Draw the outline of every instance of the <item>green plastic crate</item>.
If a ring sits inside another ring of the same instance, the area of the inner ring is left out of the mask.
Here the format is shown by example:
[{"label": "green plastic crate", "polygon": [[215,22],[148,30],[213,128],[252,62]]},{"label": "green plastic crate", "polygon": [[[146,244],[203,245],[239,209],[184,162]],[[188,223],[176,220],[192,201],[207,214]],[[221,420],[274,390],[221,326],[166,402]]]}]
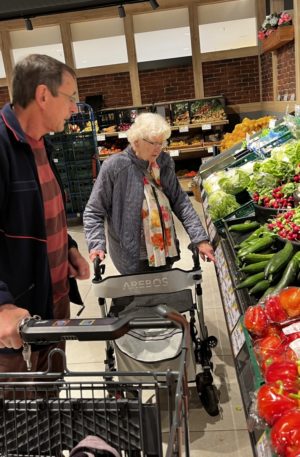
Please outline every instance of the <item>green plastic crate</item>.
[{"label": "green plastic crate", "polygon": [[213,222],[219,233],[224,233],[224,221],[226,221],[254,215],[255,214],[255,210],[254,205],[252,200],[251,200],[238,208],[238,209],[221,219],[219,219]]},{"label": "green plastic crate", "polygon": [[235,168],[240,167],[245,164],[252,161],[262,160],[262,157],[258,153],[249,151],[249,153],[228,166],[228,168]]}]

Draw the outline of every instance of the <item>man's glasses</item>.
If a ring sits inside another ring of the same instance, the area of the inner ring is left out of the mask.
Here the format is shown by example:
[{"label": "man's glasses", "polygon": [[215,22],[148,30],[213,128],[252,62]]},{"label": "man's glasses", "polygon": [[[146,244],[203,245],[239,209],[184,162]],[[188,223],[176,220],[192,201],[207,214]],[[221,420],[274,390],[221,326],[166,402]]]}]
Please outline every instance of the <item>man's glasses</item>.
[{"label": "man's glasses", "polygon": [[71,103],[75,104],[77,103],[77,99],[76,96],[67,94],[61,91],[57,91],[57,93],[64,96],[68,98]]},{"label": "man's glasses", "polygon": [[155,147],[164,148],[167,144],[167,142],[165,141],[161,143],[159,142],[153,142],[144,138],[142,138],[143,140],[144,141],[151,145]]}]

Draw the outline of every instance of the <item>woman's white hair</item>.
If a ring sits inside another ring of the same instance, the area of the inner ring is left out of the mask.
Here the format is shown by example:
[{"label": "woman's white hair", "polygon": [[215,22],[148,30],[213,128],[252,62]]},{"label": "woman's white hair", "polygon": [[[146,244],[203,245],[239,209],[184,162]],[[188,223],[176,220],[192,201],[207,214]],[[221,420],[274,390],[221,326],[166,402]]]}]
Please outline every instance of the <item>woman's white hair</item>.
[{"label": "woman's white hair", "polygon": [[135,121],[132,125],[127,132],[127,137],[130,144],[133,144],[133,142],[140,139],[145,138],[150,140],[156,137],[162,137],[163,141],[167,140],[171,134],[171,129],[165,118],[158,114],[154,113],[142,113],[136,117]]}]

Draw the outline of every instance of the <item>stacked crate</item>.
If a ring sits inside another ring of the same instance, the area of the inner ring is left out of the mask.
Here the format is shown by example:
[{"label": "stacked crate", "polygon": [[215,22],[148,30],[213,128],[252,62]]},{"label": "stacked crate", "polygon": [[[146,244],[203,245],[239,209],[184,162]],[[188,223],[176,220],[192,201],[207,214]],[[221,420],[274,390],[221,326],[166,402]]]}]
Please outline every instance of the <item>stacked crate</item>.
[{"label": "stacked crate", "polygon": [[[92,108],[88,105],[80,103],[78,105],[78,113],[72,116],[63,133],[57,133],[49,137],[55,149],[54,156],[54,160],[59,171],[63,184],[66,196],[67,210],[67,216],[70,218],[77,216],[81,216],[91,192],[95,175],[93,165],[96,159],[97,153],[97,145],[96,130]],[[89,130],[86,129],[89,125]]]}]

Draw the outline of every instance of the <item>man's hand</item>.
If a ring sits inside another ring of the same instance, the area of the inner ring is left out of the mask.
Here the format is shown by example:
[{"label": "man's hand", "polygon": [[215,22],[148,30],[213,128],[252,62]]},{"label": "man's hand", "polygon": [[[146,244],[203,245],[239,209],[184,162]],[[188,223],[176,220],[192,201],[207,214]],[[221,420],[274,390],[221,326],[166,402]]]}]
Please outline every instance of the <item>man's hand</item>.
[{"label": "man's hand", "polygon": [[69,250],[68,258],[69,262],[69,277],[73,277],[76,279],[89,279],[90,275],[90,270],[88,262],[85,259],[79,252],[77,248],[73,247]]},{"label": "man's hand", "polygon": [[89,254],[89,257],[92,262],[94,261],[94,260],[97,256],[99,257],[101,262],[105,259],[105,252],[101,250],[91,250]]},{"label": "man's hand", "polygon": [[22,319],[28,316],[30,316],[27,310],[17,307],[12,304],[5,304],[0,306],[0,348],[8,348],[19,349],[23,343],[20,337],[19,332],[19,324]]},{"label": "man's hand", "polygon": [[215,259],[214,252],[213,248],[208,241],[204,241],[200,243],[199,242],[198,248],[200,256],[203,261],[211,261],[215,262]]}]

